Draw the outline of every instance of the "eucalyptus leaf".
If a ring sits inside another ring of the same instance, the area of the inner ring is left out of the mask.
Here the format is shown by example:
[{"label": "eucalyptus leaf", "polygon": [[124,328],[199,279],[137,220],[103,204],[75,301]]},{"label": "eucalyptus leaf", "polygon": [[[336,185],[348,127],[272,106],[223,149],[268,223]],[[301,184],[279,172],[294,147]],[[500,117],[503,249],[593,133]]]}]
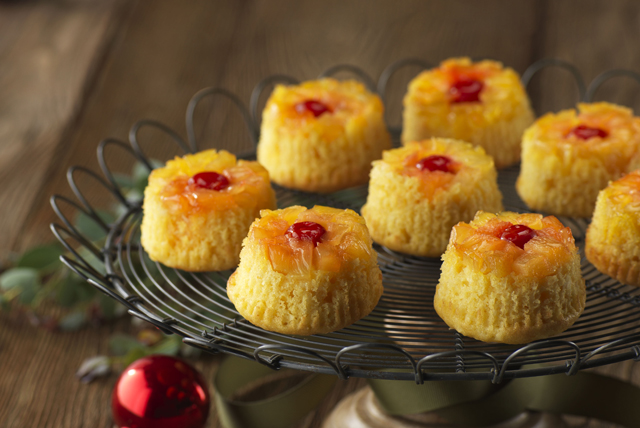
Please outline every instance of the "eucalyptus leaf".
[{"label": "eucalyptus leaf", "polygon": [[34,268],[40,271],[50,271],[60,266],[60,262],[59,257],[63,254],[63,250],[59,244],[50,244],[48,245],[38,246],[30,249],[23,253],[16,262],[16,267]]},{"label": "eucalyptus leaf", "polygon": [[177,355],[179,351],[182,344],[181,336],[173,335],[172,336],[168,336],[150,349],[151,353],[156,354],[172,355],[173,356]]},{"label": "eucalyptus leaf", "polygon": [[10,309],[10,303],[1,293],[0,296],[0,310],[7,311],[11,310]]},{"label": "eucalyptus leaf", "polygon": [[133,181],[132,177],[126,174],[115,172],[114,174],[113,172],[113,177],[116,183],[120,189],[128,189],[133,187]]},{"label": "eucalyptus leaf", "polygon": [[86,247],[82,246],[76,250],[79,256],[84,260],[95,270],[102,275],[106,275],[106,271],[103,260],[97,258],[92,251]]},{"label": "eucalyptus leaf", "polygon": [[88,383],[98,377],[105,376],[111,372],[111,364],[110,359],[106,356],[96,356],[84,360],[77,372],[76,375],[83,383]]},{"label": "eucalyptus leaf", "polygon": [[122,334],[115,334],[110,338],[109,343],[109,348],[111,353],[118,356],[126,355],[133,350],[139,348],[145,347],[141,344],[134,338],[130,336]]},{"label": "eucalyptus leaf", "polygon": [[132,179],[133,184],[132,188],[143,192],[148,183],[148,177],[150,172],[147,168],[143,163],[138,162],[133,166],[132,175],[133,181]]},{"label": "eucalyptus leaf", "polygon": [[74,312],[68,315],[61,319],[58,325],[61,330],[66,331],[74,331],[79,329],[84,326],[87,320],[87,316],[86,313],[77,311],[79,312]]},{"label": "eucalyptus leaf", "polygon": [[4,290],[4,291],[12,289],[16,287],[22,288],[30,286],[40,286],[40,278],[37,269],[26,267],[16,267],[6,271],[0,275],[0,289]]},{"label": "eucalyptus leaf", "polygon": [[24,305],[30,305],[33,303],[36,296],[41,287],[39,280],[36,282],[30,282],[26,283],[21,286],[21,292],[19,296],[19,302]]},{"label": "eucalyptus leaf", "polygon": [[152,354],[147,349],[140,347],[139,348],[135,348],[131,350],[125,355],[123,359],[123,363],[125,367],[128,366],[135,361],[146,356]]},{"label": "eucalyptus leaf", "polygon": [[[82,211],[79,211],[73,224],[80,234],[90,241],[96,241],[104,238],[107,233],[97,221]],[[113,213],[105,210],[96,210],[96,214],[104,223],[109,224],[115,222],[115,217]]]},{"label": "eucalyptus leaf", "polygon": [[77,282],[65,278],[60,281],[56,288],[56,292],[55,299],[57,303],[61,306],[65,308],[69,308],[76,304],[78,298],[76,289],[78,285]]},{"label": "eucalyptus leaf", "polygon": [[116,307],[118,304],[115,300],[108,296],[102,293],[98,293],[97,296],[98,304],[102,315],[105,319],[110,320],[116,317]]}]

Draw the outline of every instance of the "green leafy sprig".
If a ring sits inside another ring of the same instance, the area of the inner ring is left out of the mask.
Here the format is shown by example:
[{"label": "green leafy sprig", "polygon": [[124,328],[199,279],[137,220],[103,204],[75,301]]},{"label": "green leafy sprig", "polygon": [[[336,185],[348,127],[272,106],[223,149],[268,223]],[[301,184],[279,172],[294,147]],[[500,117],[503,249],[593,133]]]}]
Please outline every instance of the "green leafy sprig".
[{"label": "green leafy sprig", "polygon": [[[66,254],[64,249],[60,243],[51,243],[31,248],[16,256],[8,263],[9,268],[0,274],[0,311],[6,312],[16,309],[27,313],[31,322],[52,329],[58,329],[68,331],[80,329],[90,323],[96,324],[113,319],[125,313],[125,308],[87,283],[80,277],[69,270],[60,260],[60,256]],[[121,174],[113,174],[127,200],[140,201],[148,181],[148,170],[143,164],[137,163],[133,166],[131,175]],[[80,234],[100,248],[104,245],[105,232],[95,221],[81,211],[74,219],[74,226]],[[97,210],[97,213],[105,223],[110,224],[127,208],[119,204],[110,210]],[[104,266],[87,248],[80,246],[75,250],[99,272],[104,273]],[[41,316],[40,312],[43,302],[51,301],[63,309],[62,315],[50,316]],[[159,161],[151,161],[154,167],[160,165]]]}]

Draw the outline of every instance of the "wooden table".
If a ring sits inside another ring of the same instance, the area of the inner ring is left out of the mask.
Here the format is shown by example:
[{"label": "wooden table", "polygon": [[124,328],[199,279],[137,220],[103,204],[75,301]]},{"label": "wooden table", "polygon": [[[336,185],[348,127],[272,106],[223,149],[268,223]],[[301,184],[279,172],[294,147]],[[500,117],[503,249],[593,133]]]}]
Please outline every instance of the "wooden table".
[{"label": "wooden table", "polygon": [[[561,58],[577,65],[588,81],[609,68],[640,69],[640,4],[631,0],[487,1],[479,2],[406,0],[402,2],[375,0],[288,1],[284,0],[215,1],[211,0],[176,1],[72,0],[22,2],[15,0],[0,3],[0,234],[0,260],[7,261],[11,253],[53,239],[47,225],[56,219],[47,200],[54,193],[70,195],[64,172],[70,165],[82,165],[97,170],[96,145],[109,135],[126,141],[129,127],[141,117],[159,120],[185,136],[184,114],[189,97],[204,86],[220,86],[248,100],[251,89],[264,76],[280,72],[302,79],[312,78],[328,67],[342,62],[357,65],[377,78],[387,64],[409,56],[433,62],[459,55],[497,59],[521,72],[533,61],[547,57]],[[106,341],[112,332],[129,330],[129,320],[73,333],[50,332],[30,325],[20,317],[0,314],[0,425],[4,427],[111,427],[109,399],[115,376],[83,386],[72,375],[85,358],[106,352]],[[533,103],[539,113],[572,106],[577,98],[575,86],[564,70],[544,71],[533,83]],[[206,119],[198,134],[218,145],[248,145],[248,139],[236,115],[223,113]],[[640,87],[627,78],[607,83],[596,97],[640,108]],[[359,380],[343,382],[307,422],[316,427],[339,398],[362,384]],[[640,384],[637,365],[625,363],[603,368],[604,372]],[[210,357],[196,363],[210,379],[218,360]],[[169,154],[160,142],[149,149],[154,158]],[[396,122],[399,117],[399,96],[388,101]],[[209,426],[219,426],[214,408]],[[609,426],[593,421],[589,427]],[[400,95],[403,82],[396,85]]]}]

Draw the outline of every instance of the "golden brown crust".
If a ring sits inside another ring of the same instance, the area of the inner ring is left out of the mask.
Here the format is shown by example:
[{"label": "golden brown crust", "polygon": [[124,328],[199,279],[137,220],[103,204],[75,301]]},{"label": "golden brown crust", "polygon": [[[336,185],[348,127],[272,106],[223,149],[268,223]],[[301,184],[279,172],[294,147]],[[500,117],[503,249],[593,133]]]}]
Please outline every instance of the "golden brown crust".
[{"label": "golden brown crust", "polygon": [[[325,193],[367,183],[372,161],[380,158],[383,150],[391,147],[391,140],[384,121],[384,111],[382,103],[378,96],[368,92],[362,84],[354,81],[339,82],[333,79],[322,79],[317,81],[306,82],[298,86],[276,86],[263,112],[260,140],[257,151],[257,158],[269,171],[273,181],[283,186],[308,191]],[[332,112],[323,114],[315,118],[311,115],[297,113],[294,105],[309,99],[321,100],[332,107]]]},{"label": "golden brown crust", "polygon": [[[234,268],[238,264],[242,241],[246,235],[253,220],[258,217],[261,209],[276,207],[275,193],[270,185],[267,171],[256,162],[236,161],[235,156],[225,151],[208,150],[169,161],[164,167],[154,170],[149,177],[149,183],[145,190],[141,231],[141,244],[151,259],[167,266],[189,271],[214,271]],[[202,171],[226,172],[231,178],[231,187],[222,191],[210,194],[191,189],[186,184],[188,178]]]},{"label": "golden brown crust", "polygon": [[[515,163],[520,159],[520,144],[522,133],[533,122],[534,118],[527,95],[516,72],[495,61],[482,61],[474,64],[467,58],[457,58],[444,61],[439,68],[423,72],[410,83],[404,101],[402,142],[416,141],[432,137],[454,138],[466,141],[484,148],[487,154],[493,157],[497,168],[502,168]],[[480,95],[481,102],[459,103],[450,103],[447,94],[451,83],[459,73],[472,73],[484,82],[484,88]]]},{"label": "golden brown crust", "polygon": [[[371,245],[371,241],[362,220],[355,212],[348,210],[336,210],[320,207],[324,214],[328,213],[340,224],[336,229],[343,233],[346,227],[345,240],[336,236],[337,253],[342,254],[338,269],[326,270],[318,268],[323,262],[315,259],[310,265],[301,268],[298,262],[291,260],[291,269],[270,259],[270,248],[274,245],[266,238],[259,238],[270,222],[286,220],[290,225],[310,211],[298,206],[272,212],[265,210],[262,219],[256,221],[244,242],[239,267],[229,280],[227,287],[227,294],[240,314],[253,324],[268,330],[286,334],[305,335],[326,333],[340,329],[367,315],[373,310],[382,294],[382,275],[377,265],[377,256]],[[356,257],[342,252],[356,250]]]},{"label": "golden brown crust", "polygon": [[[640,118],[632,117],[631,110],[607,103],[579,104],[578,110],[567,110],[554,114],[548,114],[538,119],[524,134],[522,144],[522,160],[520,173],[516,185],[518,193],[531,209],[557,215],[576,217],[591,217],[599,191],[606,187],[609,181],[617,179],[623,174],[630,171],[635,162],[633,158],[640,150]],[[609,135],[604,138],[592,138],[585,141],[566,137],[567,133],[574,127],[585,123],[596,128],[605,129]]]},{"label": "golden brown crust", "polygon": [[[420,142],[409,143],[405,147],[385,152],[383,160],[376,161],[372,170],[367,202],[361,210],[374,241],[396,251],[419,256],[439,257],[446,248],[452,226],[461,221],[470,221],[478,210],[497,212],[502,210],[502,196],[497,185],[497,174],[491,158],[479,147],[473,148],[470,144],[456,140],[434,138]],[[401,163],[410,156],[418,158],[434,155],[445,155],[462,166],[451,180],[440,187],[425,189],[428,172],[416,175],[406,175]]]},{"label": "golden brown crust", "polygon": [[[464,226],[458,233],[454,232],[443,258],[442,271],[434,299],[434,308],[447,325],[465,335],[482,341],[521,344],[549,337],[560,333],[572,325],[583,311],[586,303],[586,291],[580,268],[580,258],[569,231],[556,220],[542,223],[532,214],[517,216],[506,213],[500,214],[500,221],[506,220],[513,224],[526,224],[537,230],[537,235],[522,250],[509,243],[476,233],[471,229],[493,222],[499,226],[494,217],[482,212],[470,225],[460,224],[456,228]],[[546,252],[552,250],[547,261],[544,256]]]},{"label": "golden brown crust", "polygon": [[588,260],[600,271],[626,284],[640,286],[640,171],[635,171],[612,183],[600,192],[597,201],[592,221],[586,233],[585,253]]}]

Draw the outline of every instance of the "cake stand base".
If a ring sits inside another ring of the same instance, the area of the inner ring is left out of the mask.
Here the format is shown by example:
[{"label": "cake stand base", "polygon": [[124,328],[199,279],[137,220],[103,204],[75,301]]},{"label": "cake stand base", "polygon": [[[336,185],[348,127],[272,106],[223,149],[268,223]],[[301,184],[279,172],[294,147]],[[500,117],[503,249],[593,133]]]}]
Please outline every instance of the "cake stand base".
[{"label": "cake stand base", "polygon": [[[324,422],[322,428],[454,428],[472,428],[452,424],[441,418],[435,413],[426,413],[402,416],[391,416],[385,413],[377,401],[373,392],[368,386],[345,397],[336,407]],[[568,426],[560,416],[545,413],[531,412],[525,412],[515,417],[496,425],[486,428],[568,428]]]}]

